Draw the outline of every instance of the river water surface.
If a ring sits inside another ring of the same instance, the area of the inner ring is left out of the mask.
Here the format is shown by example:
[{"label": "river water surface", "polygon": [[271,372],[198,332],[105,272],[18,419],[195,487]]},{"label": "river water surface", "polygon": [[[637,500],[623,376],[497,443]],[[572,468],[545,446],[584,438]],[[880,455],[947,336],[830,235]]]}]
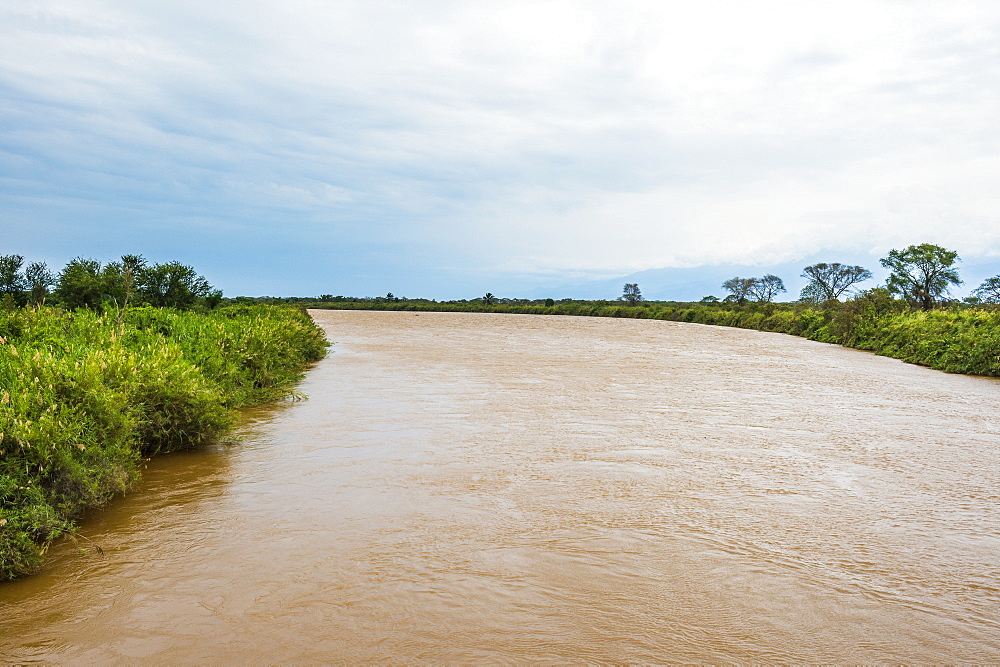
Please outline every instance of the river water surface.
[{"label": "river water surface", "polygon": [[189,663],[542,661],[673,662],[1000,662],[1000,382],[949,375],[873,355],[776,334],[670,322],[516,315],[315,311],[335,347],[300,386],[310,399],[246,412],[243,442],[150,461],[142,488],[85,521],[81,540],[58,544],[42,574],[0,587],[0,656],[4,661]]}]

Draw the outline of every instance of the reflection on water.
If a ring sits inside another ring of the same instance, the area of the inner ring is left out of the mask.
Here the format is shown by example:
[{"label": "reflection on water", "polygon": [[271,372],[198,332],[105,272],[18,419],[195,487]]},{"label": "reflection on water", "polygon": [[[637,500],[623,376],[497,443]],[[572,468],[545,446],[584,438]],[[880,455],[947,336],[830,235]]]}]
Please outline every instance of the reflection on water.
[{"label": "reflection on water", "polygon": [[243,444],[154,460],[140,490],[85,523],[86,540],[60,546],[42,575],[0,587],[0,656],[8,660],[74,662],[548,661],[986,662],[1000,660],[1000,423],[1000,382],[944,374],[863,353],[774,334],[653,321],[474,314],[322,312],[313,313],[338,345],[303,384],[309,401],[250,412]]}]

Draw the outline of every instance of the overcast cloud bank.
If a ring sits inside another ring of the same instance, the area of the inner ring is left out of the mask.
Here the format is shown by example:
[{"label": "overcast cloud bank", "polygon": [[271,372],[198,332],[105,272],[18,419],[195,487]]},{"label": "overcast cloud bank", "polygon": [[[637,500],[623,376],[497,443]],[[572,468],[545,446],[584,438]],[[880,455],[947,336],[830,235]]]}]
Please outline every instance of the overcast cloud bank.
[{"label": "overcast cloud bank", "polygon": [[859,262],[873,269],[888,249],[926,241],[957,249],[966,261],[1000,274],[1000,38],[1000,5],[990,2],[622,2],[612,6],[602,2],[217,2],[125,3],[95,0],[42,1],[0,9],[0,253],[14,252],[60,265],[75,254],[107,259],[128,251],[191,263],[230,294],[404,294],[439,298],[524,291],[668,267],[697,269],[729,264],[766,267],[815,258]]}]

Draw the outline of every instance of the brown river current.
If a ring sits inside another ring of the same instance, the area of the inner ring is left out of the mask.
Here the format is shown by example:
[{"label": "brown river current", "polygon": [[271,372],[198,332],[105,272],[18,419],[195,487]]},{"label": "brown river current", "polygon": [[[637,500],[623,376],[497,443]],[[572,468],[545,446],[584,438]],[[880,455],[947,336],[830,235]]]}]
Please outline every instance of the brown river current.
[{"label": "brown river current", "polygon": [[1000,381],[950,375],[847,349],[775,334],[671,322],[515,315],[314,311],[336,346],[300,386],[310,400],[247,411],[242,442],[150,461],[141,488],[85,521],[81,540],[57,544],[42,574],[0,587],[0,662],[114,663],[519,662],[1000,662]]}]

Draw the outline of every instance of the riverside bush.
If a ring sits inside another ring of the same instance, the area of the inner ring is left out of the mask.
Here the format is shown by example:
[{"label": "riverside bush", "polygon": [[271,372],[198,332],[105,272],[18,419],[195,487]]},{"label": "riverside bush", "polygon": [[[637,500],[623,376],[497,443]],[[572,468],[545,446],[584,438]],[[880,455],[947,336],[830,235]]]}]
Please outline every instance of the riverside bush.
[{"label": "riverside bush", "polygon": [[149,308],[132,309],[122,319],[85,310],[65,312],[49,308],[0,312],[0,580],[16,577],[37,568],[51,540],[73,529],[73,521],[87,508],[100,506],[135,482],[142,456],[198,446],[224,434],[234,425],[234,408],[288,396],[307,363],[323,357],[327,344],[321,331],[303,311],[284,307],[254,305],[219,309],[208,314]]}]

